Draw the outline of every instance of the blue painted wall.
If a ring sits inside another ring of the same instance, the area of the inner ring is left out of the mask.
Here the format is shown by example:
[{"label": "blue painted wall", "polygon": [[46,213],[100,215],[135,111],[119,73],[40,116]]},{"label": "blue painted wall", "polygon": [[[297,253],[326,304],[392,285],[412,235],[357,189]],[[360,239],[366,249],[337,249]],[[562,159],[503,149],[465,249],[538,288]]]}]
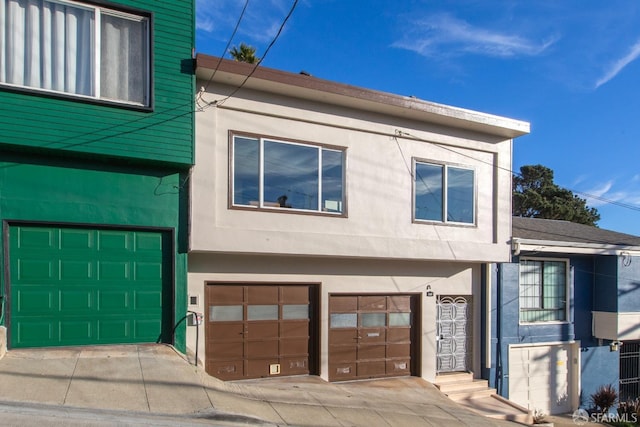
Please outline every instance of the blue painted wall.
[{"label": "blue painted wall", "polygon": [[617,257],[613,256],[598,256],[594,262],[594,268],[597,280],[595,282],[595,298],[593,307],[593,311],[618,312],[617,278]]},{"label": "blue painted wall", "polygon": [[[551,324],[519,324],[519,259],[514,257],[514,262],[487,266],[493,269],[492,280],[489,293],[485,291],[483,297],[491,300],[492,313],[487,313],[492,322],[491,335],[492,356],[491,367],[483,370],[483,378],[488,379],[491,387],[496,388],[501,395],[508,398],[509,380],[508,358],[509,346],[515,344],[538,343],[580,340],[581,372],[581,389],[580,403],[581,407],[589,407],[589,397],[600,386],[606,384],[617,384],[619,376],[619,352],[609,352],[609,342],[600,343],[592,337],[592,308],[600,296],[597,292],[602,288],[608,288],[611,294],[611,277],[610,270],[613,265],[615,273],[616,260],[604,260],[597,266],[596,261],[599,257],[587,255],[564,256],[560,255],[556,258],[569,259],[571,277],[569,293],[570,299],[568,323]],[[629,289],[637,290],[640,285],[632,280],[630,275]],[[597,287],[603,271],[607,272],[605,283]],[[613,302],[607,299],[602,303],[610,308]],[[634,267],[640,269],[639,259]],[[640,289],[637,295],[640,302]],[[552,257],[546,254],[545,258]]]},{"label": "blue painted wall", "polygon": [[640,311],[640,257],[634,257],[625,254],[616,258],[618,275],[617,275],[618,312],[631,312]]}]

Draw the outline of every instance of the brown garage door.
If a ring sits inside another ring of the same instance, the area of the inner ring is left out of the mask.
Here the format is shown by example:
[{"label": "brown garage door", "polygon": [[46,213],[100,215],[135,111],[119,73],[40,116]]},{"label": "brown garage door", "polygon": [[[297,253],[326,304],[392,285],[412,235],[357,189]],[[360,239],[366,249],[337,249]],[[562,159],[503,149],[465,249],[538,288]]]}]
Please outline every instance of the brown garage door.
[{"label": "brown garage door", "polygon": [[412,295],[331,295],[330,300],[329,352],[329,380],[335,381],[393,376],[415,375],[417,358],[413,357],[417,342],[416,329],[413,325],[417,307],[417,297]]},{"label": "brown garage door", "polygon": [[309,374],[316,364],[311,363],[312,329],[311,315],[316,312],[313,302],[317,300],[315,287],[308,285],[243,285],[209,284],[206,290],[207,311],[206,316],[206,371],[211,375],[226,380],[305,374]]}]

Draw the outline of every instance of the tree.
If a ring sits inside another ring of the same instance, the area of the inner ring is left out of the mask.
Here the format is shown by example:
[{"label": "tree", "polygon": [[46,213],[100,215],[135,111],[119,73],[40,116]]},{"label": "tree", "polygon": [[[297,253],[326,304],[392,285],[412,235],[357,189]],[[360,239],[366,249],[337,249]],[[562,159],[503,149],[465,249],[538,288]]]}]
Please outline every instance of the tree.
[{"label": "tree", "polygon": [[244,43],[241,43],[239,47],[234,46],[229,52],[235,61],[241,62],[245,62],[251,64],[255,64],[260,59],[255,56],[256,49],[255,48]]},{"label": "tree", "polygon": [[525,217],[564,220],[587,225],[596,226],[601,216],[596,209],[586,205],[586,200],[579,197],[569,190],[562,188],[553,182],[554,174],[552,170],[542,165],[529,165],[520,167],[520,175],[513,178],[513,215]]}]

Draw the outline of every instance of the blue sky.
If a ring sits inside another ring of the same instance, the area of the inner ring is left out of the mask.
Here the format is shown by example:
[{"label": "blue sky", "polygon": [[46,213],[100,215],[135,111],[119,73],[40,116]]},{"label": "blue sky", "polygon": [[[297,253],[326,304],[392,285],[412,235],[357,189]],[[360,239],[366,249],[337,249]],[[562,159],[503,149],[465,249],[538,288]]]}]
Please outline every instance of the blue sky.
[{"label": "blue sky", "polygon": [[[316,77],[508,117],[531,122],[531,134],[514,140],[514,171],[523,165],[542,164],[554,170],[556,183],[577,193],[601,213],[600,227],[640,236],[640,42],[640,2],[633,0],[538,0],[534,1],[486,0],[301,0],[277,41],[263,61],[263,66],[294,72],[307,71]],[[196,52],[217,56],[222,55],[246,0],[197,0]],[[251,0],[231,45],[243,42],[254,46],[261,57],[293,4],[293,0]]]}]

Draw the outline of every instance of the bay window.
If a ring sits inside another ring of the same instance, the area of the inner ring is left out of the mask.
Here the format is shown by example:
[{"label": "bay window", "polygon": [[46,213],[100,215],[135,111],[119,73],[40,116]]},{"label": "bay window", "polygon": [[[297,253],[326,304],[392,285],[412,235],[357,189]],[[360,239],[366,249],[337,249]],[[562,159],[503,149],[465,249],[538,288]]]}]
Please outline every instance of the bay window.
[{"label": "bay window", "polygon": [[305,143],[284,141],[268,138],[239,135],[232,135],[232,170],[231,197],[233,206],[274,209],[281,209],[339,214],[344,213],[344,150]]},{"label": "bay window", "polygon": [[4,86],[29,89],[143,106],[150,106],[150,31],[149,16],[141,16],[90,4],[64,0],[0,0],[0,84]]}]

